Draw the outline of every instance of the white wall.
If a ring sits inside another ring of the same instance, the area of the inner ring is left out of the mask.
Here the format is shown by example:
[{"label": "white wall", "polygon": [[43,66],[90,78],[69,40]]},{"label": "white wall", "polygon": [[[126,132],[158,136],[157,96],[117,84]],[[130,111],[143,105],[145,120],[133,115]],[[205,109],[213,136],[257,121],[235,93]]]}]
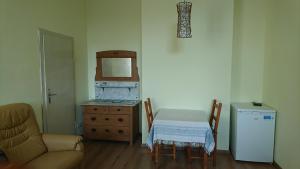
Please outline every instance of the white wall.
[{"label": "white wall", "polygon": [[[192,14],[192,39],[177,39],[176,34],[177,16],[176,3],[179,1],[173,0],[167,0],[163,1],[157,0],[142,0],[142,51],[143,55],[142,64],[142,92],[143,98],[152,97],[154,109],[165,107],[170,108],[201,109],[208,112],[212,99],[217,98],[221,100],[224,104],[220,124],[218,149],[228,149],[229,135],[229,109],[230,99],[231,77],[232,40],[233,32],[233,0],[226,0],[222,1],[214,0],[205,0],[193,1]],[[144,142],[147,135],[145,117],[142,125],[144,126],[143,138]]]}]

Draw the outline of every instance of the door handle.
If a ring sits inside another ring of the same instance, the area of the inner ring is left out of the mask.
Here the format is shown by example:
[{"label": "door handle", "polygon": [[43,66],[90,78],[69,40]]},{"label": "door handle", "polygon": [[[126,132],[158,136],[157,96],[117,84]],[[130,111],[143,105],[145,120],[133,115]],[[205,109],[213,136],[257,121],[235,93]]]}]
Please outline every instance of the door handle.
[{"label": "door handle", "polygon": [[52,101],[51,97],[53,96],[56,96],[58,94],[54,93],[51,93],[51,89],[48,89],[48,102],[50,105]]},{"label": "door handle", "polygon": [[55,93],[51,93],[47,95],[51,97],[52,96],[58,95]]}]

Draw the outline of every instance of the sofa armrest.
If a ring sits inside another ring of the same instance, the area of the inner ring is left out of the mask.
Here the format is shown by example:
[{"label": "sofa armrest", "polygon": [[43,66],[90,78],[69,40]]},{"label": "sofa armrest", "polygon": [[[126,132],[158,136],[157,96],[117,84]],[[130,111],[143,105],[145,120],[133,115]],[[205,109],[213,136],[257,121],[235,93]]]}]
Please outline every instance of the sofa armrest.
[{"label": "sofa armrest", "polygon": [[65,135],[47,134],[42,134],[42,137],[45,144],[49,152],[50,151],[66,151],[71,150],[82,151],[83,153],[83,149],[84,147],[82,142],[82,138],[81,136],[71,135]]}]

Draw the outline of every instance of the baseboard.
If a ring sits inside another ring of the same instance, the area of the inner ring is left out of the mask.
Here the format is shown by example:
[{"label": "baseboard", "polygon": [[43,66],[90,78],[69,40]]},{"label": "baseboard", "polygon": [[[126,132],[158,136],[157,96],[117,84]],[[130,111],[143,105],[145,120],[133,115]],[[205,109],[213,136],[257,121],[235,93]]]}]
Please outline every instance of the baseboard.
[{"label": "baseboard", "polygon": [[274,161],[273,164],[273,166],[277,169],[282,169],[281,165],[280,167],[278,163]]},{"label": "baseboard", "polygon": [[230,154],[232,153],[228,150],[217,150],[217,153],[220,154]]}]

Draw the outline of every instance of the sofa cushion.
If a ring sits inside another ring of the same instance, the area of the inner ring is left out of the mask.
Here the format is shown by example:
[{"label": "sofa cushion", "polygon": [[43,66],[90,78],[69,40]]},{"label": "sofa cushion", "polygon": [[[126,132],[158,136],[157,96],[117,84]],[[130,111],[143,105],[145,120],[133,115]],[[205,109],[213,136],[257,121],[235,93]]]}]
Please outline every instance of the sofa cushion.
[{"label": "sofa cushion", "polygon": [[27,164],[27,167],[31,169],[72,169],[78,167],[83,157],[83,153],[79,151],[56,151],[52,152],[48,152],[37,158],[31,161]]},{"label": "sofa cushion", "polygon": [[13,104],[2,106],[0,106],[0,148],[5,154],[8,160],[11,162],[23,164],[37,157],[46,152],[46,147],[43,142],[34,114],[32,107],[27,104],[18,103],[20,104]]}]

